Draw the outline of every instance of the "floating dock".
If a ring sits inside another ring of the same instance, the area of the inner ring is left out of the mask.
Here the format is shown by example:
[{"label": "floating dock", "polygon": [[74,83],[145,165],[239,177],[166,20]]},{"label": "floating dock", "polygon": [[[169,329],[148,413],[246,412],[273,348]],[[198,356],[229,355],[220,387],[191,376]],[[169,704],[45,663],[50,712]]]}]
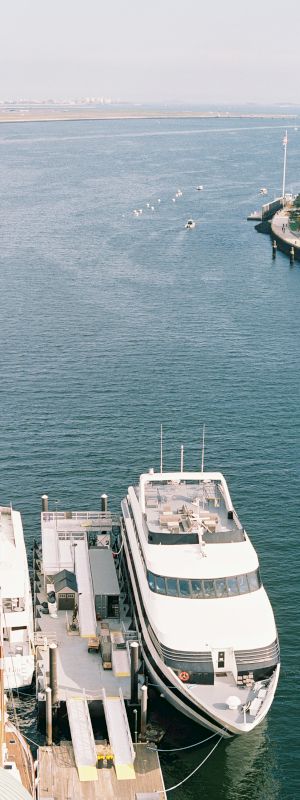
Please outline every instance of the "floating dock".
[{"label": "floating dock", "polygon": [[[37,692],[39,705],[45,704],[45,690],[49,683],[51,646],[57,645],[56,669],[57,681],[55,703],[67,702],[68,698],[81,693],[90,702],[103,701],[103,686],[109,694],[118,696],[121,687],[124,699],[130,699],[130,642],[135,635],[129,628],[131,620],[126,614],[126,610],[120,590],[112,551],[110,547],[114,519],[109,513],[97,512],[47,512],[42,512],[42,549],[40,557],[40,567],[36,582],[35,603],[37,666]],[[107,619],[107,635],[110,641],[112,668],[107,668],[99,653],[103,623]],[[100,556],[97,560],[99,588],[94,589],[92,564],[94,555]],[[97,603],[111,605],[110,614],[103,616],[96,613]],[[92,646],[94,641],[99,643],[98,649]],[[122,668],[118,667],[122,660]]]},{"label": "floating dock", "polygon": [[[145,744],[146,711],[142,712],[143,736],[139,744],[135,725],[135,745],[133,743],[125,704],[130,702],[136,720],[140,696],[148,698],[143,677],[138,675],[140,664],[138,634],[130,629],[131,620],[126,592],[112,547],[114,529],[119,530],[120,520],[108,512],[106,495],[102,499],[102,510],[94,512],[48,511],[48,496],[43,496],[41,523],[42,545],[34,548],[34,589],[37,699],[40,722],[46,720],[47,746],[38,749],[38,800],[82,800],[111,800],[137,800],[166,797],[158,755]],[[72,742],[65,742],[59,746],[52,745],[52,716],[59,722],[60,713],[67,713]],[[91,719],[102,714],[106,724],[108,742],[95,741]]]}]

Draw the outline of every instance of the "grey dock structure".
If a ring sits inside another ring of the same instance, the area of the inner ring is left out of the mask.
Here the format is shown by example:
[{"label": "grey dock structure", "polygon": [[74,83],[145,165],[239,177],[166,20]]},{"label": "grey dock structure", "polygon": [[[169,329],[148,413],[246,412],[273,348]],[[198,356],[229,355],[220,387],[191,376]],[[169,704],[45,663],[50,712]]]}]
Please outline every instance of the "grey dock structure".
[{"label": "grey dock structure", "polygon": [[[46,715],[47,746],[38,749],[38,800],[67,800],[73,798],[130,800],[144,795],[164,797],[164,789],[158,756],[144,744],[133,744],[126,709],[126,701],[132,699],[132,642],[138,647],[137,634],[129,629],[131,621],[123,594],[120,589],[112,546],[113,527],[119,526],[119,519],[108,512],[107,501],[102,504],[102,511],[91,512],[65,511],[49,512],[47,496],[43,496],[41,522],[42,544],[35,552],[35,594],[36,687],[40,719]],[[67,712],[72,742],[64,742],[61,746],[52,745],[52,713],[59,719],[60,707]],[[95,742],[91,718],[103,712],[110,742]],[[139,683],[135,701],[139,702],[142,687]],[[137,667],[135,654],[134,671]]]}]

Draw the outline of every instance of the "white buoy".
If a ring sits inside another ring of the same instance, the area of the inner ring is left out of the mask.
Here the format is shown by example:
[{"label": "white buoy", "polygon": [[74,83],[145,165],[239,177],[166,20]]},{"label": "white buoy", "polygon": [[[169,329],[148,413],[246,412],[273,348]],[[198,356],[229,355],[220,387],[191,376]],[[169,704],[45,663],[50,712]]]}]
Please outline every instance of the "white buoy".
[{"label": "white buoy", "polygon": [[161,201],[159,197],[157,201],[159,204]]},{"label": "white buoy", "polygon": [[173,197],[172,200],[175,204],[176,200],[175,197],[174,199]]},{"label": "white buoy", "polygon": [[154,211],[155,210],[153,205],[152,207],[151,205],[151,210]]}]

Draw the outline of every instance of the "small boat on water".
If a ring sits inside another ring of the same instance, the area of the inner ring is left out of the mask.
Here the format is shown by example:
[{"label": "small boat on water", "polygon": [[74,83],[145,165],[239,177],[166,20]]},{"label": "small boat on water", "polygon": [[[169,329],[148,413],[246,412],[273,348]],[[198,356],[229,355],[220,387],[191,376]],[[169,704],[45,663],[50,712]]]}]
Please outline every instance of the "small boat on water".
[{"label": "small boat on water", "polygon": [[261,213],[262,212],[257,211],[253,211],[252,213],[251,211],[247,217],[248,222],[249,221],[261,221],[262,218]]},{"label": "small boat on water", "polygon": [[259,193],[262,195],[267,195],[268,193],[268,189],[265,187],[263,187],[261,188]]},{"label": "small boat on water", "polygon": [[185,225],[186,230],[187,229],[190,229],[195,228],[196,223],[195,222],[193,219],[189,219]]},{"label": "small boat on water", "polygon": [[198,185],[196,188],[197,191],[203,191],[203,187],[204,189],[203,185]]},{"label": "small boat on water", "polygon": [[1,608],[0,631],[3,638],[4,680],[4,691],[12,689],[29,687],[32,681],[34,669],[34,637],[32,599],[22,522],[20,513],[9,507],[0,506],[0,570]]}]

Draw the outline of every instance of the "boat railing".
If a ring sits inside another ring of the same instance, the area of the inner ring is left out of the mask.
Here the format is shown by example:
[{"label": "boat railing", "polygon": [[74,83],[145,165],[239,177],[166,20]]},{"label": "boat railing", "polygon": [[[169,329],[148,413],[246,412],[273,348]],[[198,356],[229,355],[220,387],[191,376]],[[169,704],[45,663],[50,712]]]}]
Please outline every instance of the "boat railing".
[{"label": "boat railing", "polygon": [[57,637],[56,633],[50,634],[52,633],[47,633],[47,635],[40,631],[36,631],[34,637],[34,643],[36,647],[42,648],[46,650],[49,645],[53,643],[57,644]]},{"label": "boat railing", "polygon": [[2,608],[4,613],[13,613],[24,612],[25,610],[25,599],[23,598],[5,598],[2,602]]},{"label": "boat railing", "polygon": [[80,524],[86,529],[101,528],[101,529],[110,528],[114,526],[119,526],[120,522],[120,518],[118,514],[113,513],[109,511],[98,511],[94,512],[90,511],[46,511],[42,513],[42,523],[62,523],[66,521],[69,523],[76,522]]}]

